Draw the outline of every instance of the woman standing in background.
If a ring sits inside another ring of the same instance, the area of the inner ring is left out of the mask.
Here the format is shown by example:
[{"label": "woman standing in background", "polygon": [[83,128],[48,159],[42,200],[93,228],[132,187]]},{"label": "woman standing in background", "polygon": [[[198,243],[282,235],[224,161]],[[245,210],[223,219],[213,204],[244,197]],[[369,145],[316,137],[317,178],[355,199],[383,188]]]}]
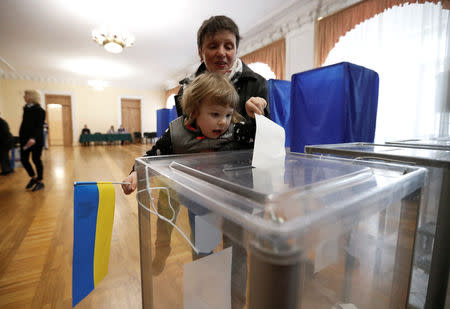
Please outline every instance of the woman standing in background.
[{"label": "woman standing in background", "polygon": [[[44,188],[43,177],[43,165],[41,159],[42,150],[44,145],[44,135],[43,133],[45,117],[45,112],[40,105],[40,94],[35,90],[26,90],[24,94],[24,99],[26,103],[23,109],[23,119],[19,130],[21,163],[31,178],[26,187],[26,189],[32,189],[32,191],[37,191]],[[32,160],[36,169],[37,177],[29,161],[30,153],[32,156]]]}]

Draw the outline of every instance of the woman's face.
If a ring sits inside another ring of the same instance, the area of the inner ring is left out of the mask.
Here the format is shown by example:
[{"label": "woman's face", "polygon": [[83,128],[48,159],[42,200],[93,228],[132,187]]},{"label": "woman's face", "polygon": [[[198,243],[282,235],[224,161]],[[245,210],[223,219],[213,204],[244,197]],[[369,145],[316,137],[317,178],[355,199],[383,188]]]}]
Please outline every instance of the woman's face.
[{"label": "woman's face", "polygon": [[223,74],[230,70],[234,64],[236,57],[236,37],[232,32],[225,30],[216,33],[212,36],[207,36],[205,37],[202,45],[199,49],[199,53],[201,60],[205,62],[206,67],[209,72],[221,73]]},{"label": "woman's face", "polygon": [[27,96],[29,95],[25,93],[23,99],[24,97],[24,100],[27,104],[32,102],[31,101],[31,100],[29,96]]}]

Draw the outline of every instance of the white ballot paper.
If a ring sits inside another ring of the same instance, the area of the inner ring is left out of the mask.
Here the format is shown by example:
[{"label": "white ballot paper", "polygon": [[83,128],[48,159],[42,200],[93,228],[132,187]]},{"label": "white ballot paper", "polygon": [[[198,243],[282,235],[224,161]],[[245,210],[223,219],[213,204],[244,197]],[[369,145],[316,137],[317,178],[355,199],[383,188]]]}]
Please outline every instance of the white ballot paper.
[{"label": "white ballot paper", "polygon": [[221,231],[214,226],[210,224],[207,220],[208,217],[212,217],[211,214],[201,215],[195,215],[195,245],[197,249],[198,249],[200,253],[208,253],[218,246],[221,240]]},{"label": "white ballot paper", "polygon": [[256,125],[256,131],[253,155],[252,166],[256,168],[266,168],[275,165],[280,165],[280,163],[284,165],[284,159],[286,154],[285,147],[285,133],[284,128],[262,115],[255,115]]},{"label": "white ballot paper", "polygon": [[183,265],[183,309],[231,309],[231,272],[232,246],[221,251],[189,263]]}]

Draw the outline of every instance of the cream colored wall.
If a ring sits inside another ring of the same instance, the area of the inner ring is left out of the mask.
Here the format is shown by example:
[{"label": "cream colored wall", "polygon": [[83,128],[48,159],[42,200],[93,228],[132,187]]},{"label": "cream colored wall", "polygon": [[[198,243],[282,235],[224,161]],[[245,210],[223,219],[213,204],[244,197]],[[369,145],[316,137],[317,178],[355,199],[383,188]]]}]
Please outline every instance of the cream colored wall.
[{"label": "cream colored wall", "polygon": [[42,95],[42,105],[44,105],[44,98],[45,94],[53,94],[70,95],[72,99],[72,114],[74,138],[74,145],[78,144],[78,137],[85,123],[94,132],[100,132],[105,133],[112,124],[116,129],[120,124],[120,98],[141,98],[142,131],[156,131],[156,110],[165,107],[165,94],[163,90],[157,91],[107,87],[102,91],[97,91],[88,86],[25,80],[20,80],[0,79],[0,109],[1,117],[7,121],[13,135],[18,135],[18,133],[23,113],[22,109],[24,104],[23,97],[23,91],[26,89],[36,89],[40,91]]}]

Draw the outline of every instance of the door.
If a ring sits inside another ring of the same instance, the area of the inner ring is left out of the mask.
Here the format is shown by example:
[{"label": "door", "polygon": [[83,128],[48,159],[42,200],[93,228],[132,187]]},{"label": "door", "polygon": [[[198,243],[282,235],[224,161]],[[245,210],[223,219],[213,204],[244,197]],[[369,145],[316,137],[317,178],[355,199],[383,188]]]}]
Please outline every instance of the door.
[{"label": "door", "polygon": [[47,112],[46,114],[47,122],[49,125],[48,131],[49,135],[48,136],[49,140],[48,141],[50,146],[62,145],[63,146],[73,146],[72,112],[71,114],[71,97],[62,95],[45,95],[46,108]]},{"label": "door", "polygon": [[121,124],[123,125],[127,132],[131,133],[134,137],[133,132],[141,132],[142,134],[141,127],[141,99],[127,99],[121,98],[121,110],[122,120]]}]

